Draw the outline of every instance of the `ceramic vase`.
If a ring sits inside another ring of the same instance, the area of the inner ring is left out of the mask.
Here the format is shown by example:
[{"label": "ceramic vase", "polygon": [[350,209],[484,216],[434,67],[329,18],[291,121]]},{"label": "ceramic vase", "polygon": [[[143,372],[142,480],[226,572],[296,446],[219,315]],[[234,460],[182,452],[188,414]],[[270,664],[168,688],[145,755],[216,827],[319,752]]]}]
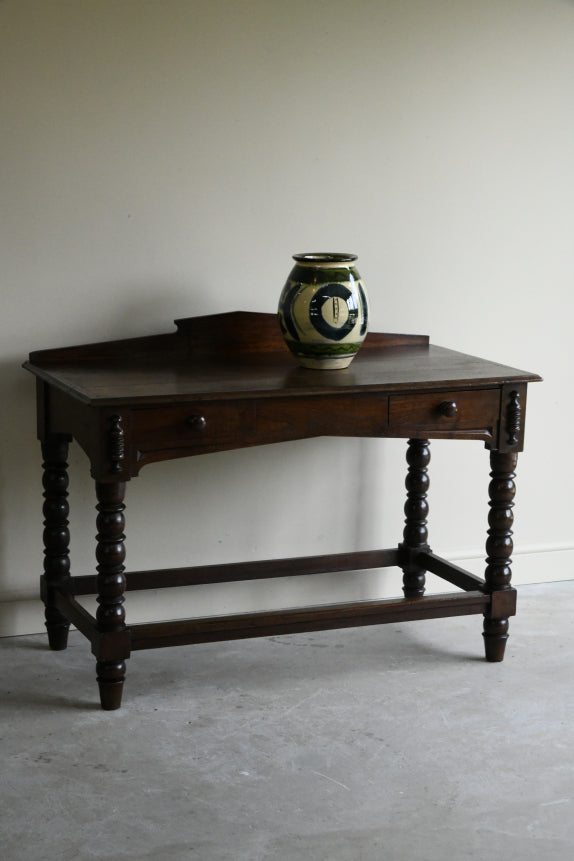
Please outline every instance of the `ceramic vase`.
[{"label": "ceramic vase", "polygon": [[278,314],[281,330],[287,345],[302,367],[316,369],[345,369],[355,356],[366,336],[368,323],[368,300],[361,277],[355,265],[358,255],[341,253],[308,253],[294,255],[295,264],[290,273],[280,296]]}]

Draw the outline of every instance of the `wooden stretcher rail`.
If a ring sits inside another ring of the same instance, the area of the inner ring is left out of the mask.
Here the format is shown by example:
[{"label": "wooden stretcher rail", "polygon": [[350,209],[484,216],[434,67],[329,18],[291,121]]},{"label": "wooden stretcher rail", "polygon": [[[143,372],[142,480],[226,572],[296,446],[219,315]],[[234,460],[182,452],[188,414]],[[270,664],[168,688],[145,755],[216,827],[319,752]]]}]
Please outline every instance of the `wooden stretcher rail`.
[{"label": "wooden stretcher rail", "polygon": [[427,571],[436,575],[456,586],[466,591],[483,590],[485,586],[485,581],[481,578],[450,562],[430,552],[422,552],[415,555],[417,560]]},{"label": "wooden stretcher rail", "polygon": [[[126,572],[127,590],[131,591],[193,585],[307,575],[322,573],[335,573],[388,567],[398,565],[400,560],[400,552],[397,547],[392,549],[270,560],[130,572]],[[69,588],[76,595],[96,594],[96,575],[71,577]]]},{"label": "wooden stretcher rail", "polygon": [[94,641],[96,634],[96,619],[81,605],[77,602],[73,596],[56,591],[55,598],[56,607],[89,641]]},{"label": "wooden stretcher rail", "polygon": [[135,625],[130,627],[131,646],[133,650],[269,636],[424,619],[485,613],[490,605],[491,598],[481,591],[463,593],[436,595],[413,599],[402,598],[327,605],[266,612],[241,614]]}]

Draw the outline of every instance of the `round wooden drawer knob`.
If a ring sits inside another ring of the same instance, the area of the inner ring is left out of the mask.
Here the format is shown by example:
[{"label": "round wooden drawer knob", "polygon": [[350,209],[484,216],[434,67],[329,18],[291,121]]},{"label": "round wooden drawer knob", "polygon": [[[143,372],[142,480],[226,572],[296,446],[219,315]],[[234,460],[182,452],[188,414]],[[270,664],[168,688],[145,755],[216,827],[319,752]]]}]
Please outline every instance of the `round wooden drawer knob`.
[{"label": "round wooden drawer knob", "polygon": [[187,425],[193,430],[197,432],[201,432],[205,431],[207,426],[207,422],[205,417],[201,415],[191,415],[187,420]]},{"label": "round wooden drawer knob", "polygon": [[453,401],[442,401],[439,406],[439,411],[443,416],[448,417],[453,417],[458,414],[458,409],[457,404]]}]

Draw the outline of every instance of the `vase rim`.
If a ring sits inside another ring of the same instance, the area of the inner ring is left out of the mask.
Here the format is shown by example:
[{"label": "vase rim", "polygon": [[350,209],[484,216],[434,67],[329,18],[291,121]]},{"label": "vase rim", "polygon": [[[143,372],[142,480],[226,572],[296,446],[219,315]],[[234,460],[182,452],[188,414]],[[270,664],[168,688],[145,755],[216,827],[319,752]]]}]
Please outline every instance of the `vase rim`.
[{"label": "vase rim", "polygon": [[313,252],[311,253],[301,253],[293,255],[293,259],[299,263],[305,265],[322,265],[345,264],[352,263],[358,259],[358,255],[351,253],[327,252]]}]

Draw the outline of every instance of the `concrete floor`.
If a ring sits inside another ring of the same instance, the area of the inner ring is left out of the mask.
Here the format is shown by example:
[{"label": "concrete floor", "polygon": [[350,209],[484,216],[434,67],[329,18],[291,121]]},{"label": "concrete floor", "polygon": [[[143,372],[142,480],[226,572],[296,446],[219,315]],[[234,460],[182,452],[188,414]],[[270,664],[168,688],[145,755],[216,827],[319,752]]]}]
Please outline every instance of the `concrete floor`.
[{"label": "concrete floor", "polygon": [[2,749],[0,857],[5,861],[124,859],[167,861],[419,861],[503,858],[529,861],[574,859],[574,672],[572,668],[574,581],[519,589],[519,614],[513,622],[504,664],[483,662],[480,616],[135,653],[129,662],[123,710],[105,714],[96,704],[94,661],[82,636],[74,632],[67,652],[49,653],[43,635],[0,640],[4,660],[0,696]]}]

